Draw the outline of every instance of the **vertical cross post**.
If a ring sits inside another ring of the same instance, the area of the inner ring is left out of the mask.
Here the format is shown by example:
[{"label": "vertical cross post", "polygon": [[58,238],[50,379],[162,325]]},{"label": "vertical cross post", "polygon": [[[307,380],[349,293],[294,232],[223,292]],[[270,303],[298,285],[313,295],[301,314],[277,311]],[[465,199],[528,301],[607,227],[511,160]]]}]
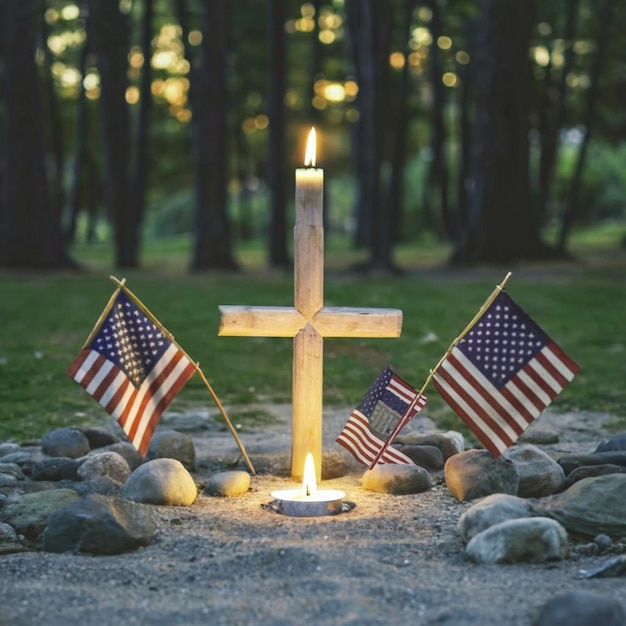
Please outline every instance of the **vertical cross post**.
[{"label": "vertical cross post", "polygon": [[293,337],[292,402],[292,436],[291,475],[294,480],[302,480],[306,455],[311,452],[315,464],[317,479],[321,481],[322,455],[323,358],[323,337],[400,337],[402,323],[402,311],[394,309],[324,307],[324,240],[322,194],[323,170],[313,167],[296,170],[296,197],[294,239],[294,307],[269,307],[219,306],[219,336],[233,336]]}]

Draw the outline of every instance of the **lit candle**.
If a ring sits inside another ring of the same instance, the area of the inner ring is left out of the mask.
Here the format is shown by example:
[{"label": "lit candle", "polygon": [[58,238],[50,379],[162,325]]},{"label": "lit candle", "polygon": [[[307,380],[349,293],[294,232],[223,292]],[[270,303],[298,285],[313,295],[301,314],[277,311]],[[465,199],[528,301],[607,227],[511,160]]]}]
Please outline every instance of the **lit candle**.
[{"label": "lit candle", "polygon": [[345,492],[337,490],[317,490],[317,474],[313,456],[310,452],[305,459],[302,486],[297,489],[282,490],[272,492],[271,496],[275,498],[277,510],[286,516],[301,517],[313,517],[339,514],[342,510],[342,499],[346,496]]},{"label": "lit candle", "polygon": [[305,220],[309,225],[322,225],[323,209],[323,191],[324,171],[316,166],[316,131],[313,127],[309,134],[307,142],[304,163],[305,167],[296,169],[296,219],[300,218]]},{"label": "lit candle", "polygon": [[293,433],[292,466],[296,473],[303,468],[307,452],[312,452],[319,479],[321,475],[322,453],[323,340],[313,324],[313,317],[324,307],[324,240],[323,217],[323,170],[316,167],[316,133],[313,127],[308,136],[304,163],[306,167],[296,169],[295,176],[296,188],[295,199],[294,258],[294,305],[306,322],[294,338],[292,429]]}]

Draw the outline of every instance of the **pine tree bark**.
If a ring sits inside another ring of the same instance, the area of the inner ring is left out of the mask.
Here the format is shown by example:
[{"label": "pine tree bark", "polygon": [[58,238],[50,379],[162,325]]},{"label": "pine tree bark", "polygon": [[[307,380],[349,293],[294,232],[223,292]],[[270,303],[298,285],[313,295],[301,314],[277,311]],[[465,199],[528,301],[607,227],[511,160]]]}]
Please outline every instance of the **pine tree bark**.
[{"label": "pine tree bark", "polygon": [[5,89],[5,120],[3,200],[0,204],[0,264],[7,267],[49,269],[75,266],[66,253],[61,230],[60,212],[51,201],[45,163],[44,132],[44,118],[42,108],[42,96],[39,72],[35,59],[39,19],[44,9],[41,0],[11,0],[5,8],[4,37],[5,85],[11,87]]},{"label": "pine tree bark", "polygon": [[227,212],[227,106],[226,65],[228,49],[228,34],[231,6],[228,0],[204,0],[202,66],[193,77],[196,84],[191,86],[195,94],[192,105],[194,123],[195,215],[195,236],[191,269],[195,272],[213,269],[238,269],[233,257],[230,229]]},{"label": "pine tree bark", "polygon": [[531,79],[528,51],[534,16],[534,3],[527,0],[482,0],[478,39],[479,43],[476,82],[477,103],[473,139],[472,195],[468,226],[452,259],[454,263],[465,264],[480,262],[500,264],[516,260],[544,258],[550,253],[541,241],[538,214],[531,200],[529,184],[529,122]]}]

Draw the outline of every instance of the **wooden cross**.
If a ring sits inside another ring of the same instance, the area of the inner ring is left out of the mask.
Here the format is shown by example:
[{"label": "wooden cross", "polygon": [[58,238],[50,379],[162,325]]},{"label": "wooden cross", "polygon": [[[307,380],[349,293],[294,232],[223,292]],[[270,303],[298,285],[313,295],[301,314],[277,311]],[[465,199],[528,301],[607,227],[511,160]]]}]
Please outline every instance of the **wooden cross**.
[{"label": "wooden cross", "polygon": [[307,452],[313,455],[318,481],[321,479],[322,453],[323,363],[323,338],[328,337],[360,338],[371,337],[400,337],[403,311],[394,309],[323,307],[324,262],[323,197],[323,170],[310,167],[296,170],[296,208],[294,238],[294,307],[281,307],[219,306],[219,336],[293,337],[292,404],[292,440],[291,475],[294,480],[302,480]]}]

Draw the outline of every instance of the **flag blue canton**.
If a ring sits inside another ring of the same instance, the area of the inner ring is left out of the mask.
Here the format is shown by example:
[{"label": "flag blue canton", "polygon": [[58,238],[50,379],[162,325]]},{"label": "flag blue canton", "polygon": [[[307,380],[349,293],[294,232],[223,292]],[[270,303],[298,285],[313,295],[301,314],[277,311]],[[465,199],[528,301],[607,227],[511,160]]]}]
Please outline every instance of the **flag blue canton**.
[{"label": "flag blue canton", "polygon": [[90,346],[92,350],[97,351],[123,371],[135,387],[139,387],[171,344],[158,328],[130,299],[124,292],[120,292],[117,297],[111,309]]},{"label": "flag blue canton", "polygon": [[457,347],[487,379],[496,387],[503,387],[522,368],[534,358],[551,340],[505,292],[501,292],[478,322],[465,336]]},{"label": "flag blue canton", "polygon": [[388,387],[394,373],[390,368],[386,368],[378,377],[358,406],[357,409],[370,419],[378,402],[382,402],[389,408],[401,416],[407,408],[409,404],[401,399],[398,395],[391,392]]}]

